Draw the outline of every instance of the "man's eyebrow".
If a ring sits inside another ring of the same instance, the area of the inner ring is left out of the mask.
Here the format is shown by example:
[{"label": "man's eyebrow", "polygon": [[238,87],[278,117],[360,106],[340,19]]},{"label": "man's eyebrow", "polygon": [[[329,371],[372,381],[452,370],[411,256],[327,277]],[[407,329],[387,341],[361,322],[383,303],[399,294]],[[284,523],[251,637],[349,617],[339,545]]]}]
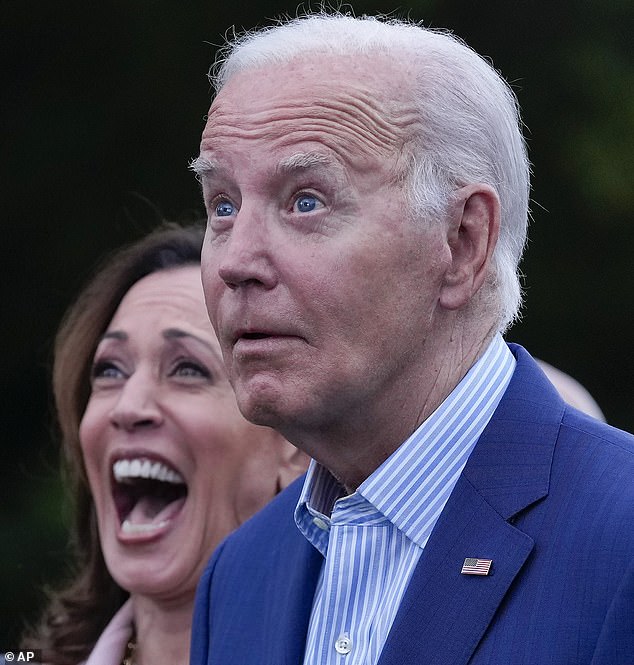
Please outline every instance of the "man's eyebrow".
[{"label": "man's eyebrow", "polygon": [[283,174],[299,170],[309,169],[318,166],[329,165],[333,163],[332,159],[323,153],[311,152],[306,153],[297,153],[287,158],[281,160],[278,164],[277,171]]},{"label": "man's eyebrow", "polygon": [[[277,167],[278,172],[284,174],[299,170],[309,169],[314,167],[332,164],[333,160],[324,154],[315,152],[297,153],[280,161]],[[198,180],[211,176],[217,173],[220,167],[216,161],[207,157],[199,156],[191,160],[188,168],[195,174]]]},{"label": "man's eyebrow", "polygon": [[188,168],[195,174],[198,180],[200,180],[217,172],[219,168],[218,164],[213,160],[209,158],[201,156],[199,156],[191,160]]}]

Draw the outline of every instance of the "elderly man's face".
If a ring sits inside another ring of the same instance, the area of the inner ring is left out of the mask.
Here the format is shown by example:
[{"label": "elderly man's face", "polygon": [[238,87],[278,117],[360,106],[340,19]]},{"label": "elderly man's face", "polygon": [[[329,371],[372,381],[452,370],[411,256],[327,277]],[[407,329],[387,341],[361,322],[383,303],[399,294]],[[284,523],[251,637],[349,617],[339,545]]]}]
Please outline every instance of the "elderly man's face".
[{"label": "elderly man's face", "polygon": [[241,410],[248,418],[288,433],[312,429],[324,432],[361,413],[371,414],[387,393],[409,389],[407,373],[424,362],[427,339],[436,324],[441,273],[450,257],[439,225],[430,231],[408,220],[403,180],[404,166],[402,147],[416,119],[413,107],[402,91],[408,88],[405,76],[377,58],[341,62],[328,57],[235,75],[212,104],[202,141],[200,162],[208,225],[203,252],[203,281],[208,310],[217,333]]}]

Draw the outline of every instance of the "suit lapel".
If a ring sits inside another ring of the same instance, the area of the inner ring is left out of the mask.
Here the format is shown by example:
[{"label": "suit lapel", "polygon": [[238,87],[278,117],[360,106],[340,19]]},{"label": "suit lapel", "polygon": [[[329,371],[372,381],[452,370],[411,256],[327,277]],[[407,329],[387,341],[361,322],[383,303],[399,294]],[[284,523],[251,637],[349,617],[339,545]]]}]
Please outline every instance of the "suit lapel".
[{"label": "suit lapel", "polygon": [[[379,662],[382,665],[395,665],[405,663],[424,663],[460,665],[468,661],[512,582],[532,550],[534,544],[530,538],[510,525],[482,499],[468,481],[461,477],[414,572]],[[468,556],[493,560],[491,572],[489,576],[473,576],[460,574],[463,563]]]},{"label": "suit lapel", "polygon": [[[509,588],[534,548],[532,539],[509,522],[513,516],[547,495],[554,446],[564,405],[534,362],[522,348],[513,348],[517,361],[515,373],[503,399],[475,448],[422,554],[403,599],[379,661],[379,665],[399,665],[403,663],[438,665],[463,665],[469,661],[482,637],[502,603]],[[491,559],[493,563],[489,576],[461,575],[462,564],[467,557]]]}]

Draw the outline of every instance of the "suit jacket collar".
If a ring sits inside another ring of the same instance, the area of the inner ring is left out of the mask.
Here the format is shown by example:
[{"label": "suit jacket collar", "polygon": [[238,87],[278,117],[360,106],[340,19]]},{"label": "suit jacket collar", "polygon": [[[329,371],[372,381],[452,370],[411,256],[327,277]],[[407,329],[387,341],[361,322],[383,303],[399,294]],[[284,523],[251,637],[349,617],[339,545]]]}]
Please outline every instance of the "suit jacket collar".
[{"label": "suit jacket collar", "polygon": [[[441,516],[414,572],[380,658],[379,665],[399,665],[404,662],[440,665],[461,665],[468,662],[515,578],[531,554],[534,544],[532,539],[509,522],[515,515],[547,495],[554,447],[564,407],[562,400],[524,349],[511,344],[517,362],[515,373],[499,406],[476,446]],[[460,573],[463,562],[467,556],[494,560],[490,576],[468,576]]]},{"label": "suit jacket collar", "polygon": [[507,520],[531,504],[548,494],[551,467],[555,444],[565,407],[564,402],[532,358],[521,346],[509,344],[517,360],[516,370],[510,384],[491,421],[483,433],[466,466],[463,475],[489,504]]}]

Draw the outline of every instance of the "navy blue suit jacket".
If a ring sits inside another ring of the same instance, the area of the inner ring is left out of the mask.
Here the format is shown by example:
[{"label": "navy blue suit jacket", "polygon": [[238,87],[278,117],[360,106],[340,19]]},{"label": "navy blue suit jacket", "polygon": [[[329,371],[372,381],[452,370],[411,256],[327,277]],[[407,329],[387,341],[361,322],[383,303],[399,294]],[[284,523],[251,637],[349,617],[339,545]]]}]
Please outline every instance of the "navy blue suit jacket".
[{"label": "navy blue suit jacket", "polygon": [[[518,362],[511,382],[494,415],[477,444],[425,548],[402,601],[378,665],[520,665],[634,665],[634,437],[592,419],[565,405],[530,356],[520,347],[511,346]],[[224,542],[216,551],[199,584],[193,628],[191,665],[301,665],[314,591],[323,559],[296,529],[292,516],[301,486],[301,478]],[[460,567],[467,556],[494,560],[489,576],[462,576]]]}]

